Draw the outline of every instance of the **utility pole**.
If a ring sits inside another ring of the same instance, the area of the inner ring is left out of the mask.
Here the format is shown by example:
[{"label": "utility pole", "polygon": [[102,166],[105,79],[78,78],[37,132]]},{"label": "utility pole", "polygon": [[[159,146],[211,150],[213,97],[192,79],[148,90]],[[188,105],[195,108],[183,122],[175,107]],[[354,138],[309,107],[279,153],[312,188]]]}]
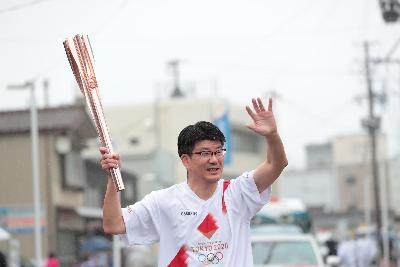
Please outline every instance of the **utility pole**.
[{"label": "utility pole", "polygon": [[[383,196],[381,203],[382,207],[382,222],[381,229],[380,233],[382,242],[380,246],[383,252],[383,258],[384,266],[389,266],[390,249],[388,233],[388,210],[387,201],[385,193],[387,183],[386,182],[386,175],[383,175],[381,192]],[[400,38],[398,38],[394,44],[386,54],[383,58],[374,58],[372,59],[368,58],[369,61],[375,65],[383,64],[387,66],[390,64],[396,64],[400,66],[400,60],[392,57],[400,44]],[[386,101],[386,95],[376,95],[382,102]],[[385,173],[387,172],[382,172]]]},{"label": "utility pole", "polygon": [[36,267],[42,267],[42,248],[41,225],[40,216],[41,212],[40,201],[40,187],[39,164],[39,151],[38,144],[39,142],[38,129],[37,110],[35,94],[35,86],[33,81],[29,81],[25,83],[20,85],[10,85],[6,88],[19,90],[24,89],[30,89],[31,96],[30,109],[30,125],[31,143],[32,165],[33,194],[34,210],[34,229],[35,251]]},{"label": "utility pole", "polygon": [[173,91],[171,95],[173,97],[183,97],[184,95],[182,91],[181,91],[179,79],[180,78],[179,65],[181,62],[180,60],[176,59],[168,62],[168,66],[171,68],[173,77],[174,87]]},{"label": "utility pole", "polygon": [[47,108],[49,105],[49,81],[50,80],[46,79],[43,81],[44,101],[44,108]]},{"label": "utility pole", "polygon": [[382,229],[381,206],[380,195],[380,186],[378,174],[378,169],[376,151],[376,133],[380,126],[380,118],[374,115],[374,99],[373,86],[370,66],[369,43],[365,41],[364,45],[365,61],[365,72],[367,89],[368,97],[368,118],[364,120],[362,124],[368,131],[370,137],[371,151],[371,162],[372,176],[374,188],[374,193],[375,211],[377,230],[377,241],[379,249],[379,256],[383,255],[382,254],[382,237],[381,233]]}]

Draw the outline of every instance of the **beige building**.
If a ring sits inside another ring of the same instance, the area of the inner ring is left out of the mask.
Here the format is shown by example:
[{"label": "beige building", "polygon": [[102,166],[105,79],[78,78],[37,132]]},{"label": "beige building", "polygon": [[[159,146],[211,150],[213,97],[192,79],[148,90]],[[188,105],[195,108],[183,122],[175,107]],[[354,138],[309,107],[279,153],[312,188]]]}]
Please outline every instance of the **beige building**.
[{"label": "beige building", "polygon": [[[345,236],[347,229],[354,229],[363,224],[373,224],[375,207],[374,186],[371,173],[371,159],[370,142],[367,134],[359,134],[333,137],[330,142],[319,144],[310,144],[306,146],[306,159],[307,165],[305,169],[285,171],[280,179],[279,196],[289,198],[299,198],[306,204],[312,217],[314,229],[336,229],[340,235]],[[396,190],[391,188],[397,184],[390,176],[396,173],[395,168],[391,169],[393,174],[387,172],[387,160],[386,139],[385,135],[381,134],[377,138],[377,156],[379,172],[381,209],[385,210],[383,203],[387,202],[392,209],[396,206],[395,197],[390,194]],[[397,161],[393,161],[393,167]]]},{"label": "beige building", "polygon": [[393,158],[389,161],[388,182],[388,189],[390,197],[389,204],[390,209],[394,212],[397,218],[397,220],[400,220],[400,193],[399,195],[400,189],[400,157],[398,154],[397,156]]},{"label": "beige building", "polygon": [[[41,109],[38,113],[39,141],[39,167],[42,240],[43,258],[51,251],[56,252],[62,263],[73,263],[78,259],[80,252],[80,244],[88,235],[93,230],[101,228],[101,209],[106,181],[97,161],[93,162],[84,159],[81,152],[89,139],[97,138],[97,134],[92,122],[83,105],[77,105]],[[13,239],[19,240],[20,248],[20,254],[24,260],[33,260],[35,256],[33,192],[30,128],[30,118],[28,110],[0,111],[0,149],[4,156],[0,163],[0,226],[9,232]],[[131,189],[122,195],[122,202],[134,201],[136,194]],[[134,177],[125,173],[124,177],[129,188],[134,188]],[[124,197],[128,193],[128,200]],[[0,247],[3,252],[6,248]]]},{"label": "beige building", "polygon": [[[63,238],[71,239],[69,232],[73,232],[81,227],[81,220],[75,220],[75,214],[68,211],[83,206],[83,200],[84,172],[82,163],[74,169],[68,167],[70,157],[57,151],[69,140],[67,149],[76,153],[70,159],[75,160],[84,145],[84,140],[96,136],[95,130],[82,106],[69,106],[55,109],[51,108],[39,111],[38,118],[39,131],[40,175],[40,193],[43,251],[56,250],[59,230],[62,230]],[[0,201],[1,211],[0,215],[2,226],[20,242],[21,255],[29,259],[34,258],[34,239],[33,230],[34,226],[32,169],[29,110],[25,110],[0,112],[0,149],[6,156],[0,163],[1,172],[0,177],[1,188]],[[65,161],[60,158],[69,157]]]},{"label": "beige building", "polygon": [[[344,211],[351,209],[362,210],[369,207],[374,208],[374,193],[373,195],[374,186],[372,178],[370,141],[368,135],[364,134],[358,135],[336,137],[332,142],[333,154],[333,161],[335,165],[337,175],[340,201],[339,210]],[[376,153],[378,163],[380,184],[386,184],[381,181],[387,179],[386,164],[387,157],[386,136],[381,134],[377,136],[377,148]],[[382,197],[388,198],[388,194],[383,195],[381,192]],[[384,192],[388,192],[386,187]]]}]

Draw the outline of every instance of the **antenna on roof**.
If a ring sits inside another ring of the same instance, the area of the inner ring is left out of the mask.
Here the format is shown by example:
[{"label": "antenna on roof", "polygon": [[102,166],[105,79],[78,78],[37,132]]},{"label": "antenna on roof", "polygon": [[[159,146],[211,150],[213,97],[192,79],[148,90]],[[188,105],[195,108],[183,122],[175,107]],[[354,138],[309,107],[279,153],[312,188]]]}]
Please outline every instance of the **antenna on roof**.
[{"label": "antenna on roof", "polygon": [[181,62],[180,60],[176,59],[168,61],[168,65],[171,69],[172,71],[174,88],[172,94],[171,92],[171,97],[173,98],[184,97],[184,95],[180,87],[179,76],[179,65]]}]

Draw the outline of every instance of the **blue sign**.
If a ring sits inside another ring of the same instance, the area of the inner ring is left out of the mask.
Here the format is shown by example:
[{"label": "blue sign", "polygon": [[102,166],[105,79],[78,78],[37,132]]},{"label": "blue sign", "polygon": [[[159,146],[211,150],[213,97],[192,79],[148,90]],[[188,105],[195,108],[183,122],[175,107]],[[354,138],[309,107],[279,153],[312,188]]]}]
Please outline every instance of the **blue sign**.
[{"label": "blue sign", "polygon": [[232,159],[231,135],[231,131],[228,113],[228,111],[224,112],[222,116],[216,119],[215,122],[216,126],[221,130],[225,137],[226,141],[225,146],[227,150],[225,156],[224,163],[225,165],[229,165],[231,163]]}]

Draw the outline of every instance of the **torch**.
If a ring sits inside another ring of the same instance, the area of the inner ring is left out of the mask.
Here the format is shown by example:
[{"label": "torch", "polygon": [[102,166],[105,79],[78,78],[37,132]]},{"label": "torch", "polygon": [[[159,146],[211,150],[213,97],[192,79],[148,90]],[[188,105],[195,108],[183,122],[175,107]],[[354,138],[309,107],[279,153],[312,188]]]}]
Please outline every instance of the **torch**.
[{"label": "torch", "polygon": [[[87,35],[76,35],[72,38],[67,38],[63,43],[70,65],[79,87],[85,99],[88,106],[98,134],[101,144],[108,148],[109,153],[114,153],[111,140],[107,127],[106,122],[101,103],[98,86],[94,70],[94,59],[92,49]],[[117,191],[120,191],[125,189],[122,179],[119,167],[117,168],[111,168],[110,171],[114,185]]]}]

